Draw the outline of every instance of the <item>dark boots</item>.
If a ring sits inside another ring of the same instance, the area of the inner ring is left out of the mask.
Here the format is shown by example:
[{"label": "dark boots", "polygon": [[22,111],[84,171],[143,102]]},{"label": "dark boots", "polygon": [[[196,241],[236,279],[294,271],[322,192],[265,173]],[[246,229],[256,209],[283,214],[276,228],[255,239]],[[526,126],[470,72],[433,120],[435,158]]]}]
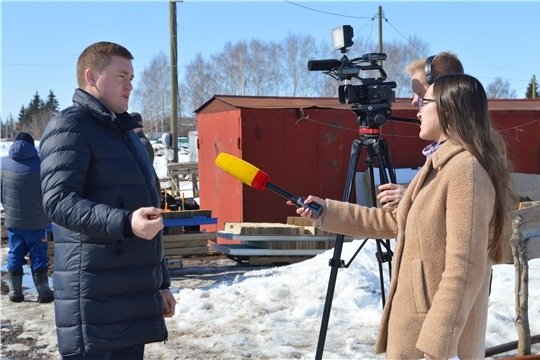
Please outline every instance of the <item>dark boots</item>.
[{"label": "dark boots", "polygon": [[38,303],[51,303],[54,299],[53,291],[50,289],[48,281],[47,268],[34,271],[32,271],[32,275],[34,283],[38,292]]},{"label": "dark boots", "polygon": [[9,293],[9,300],[12,302],[20,302],[24,301],[24,296],[22,292],[22,288],[23,272],[22,270],[8,270],[8,278],[10,290]]}]

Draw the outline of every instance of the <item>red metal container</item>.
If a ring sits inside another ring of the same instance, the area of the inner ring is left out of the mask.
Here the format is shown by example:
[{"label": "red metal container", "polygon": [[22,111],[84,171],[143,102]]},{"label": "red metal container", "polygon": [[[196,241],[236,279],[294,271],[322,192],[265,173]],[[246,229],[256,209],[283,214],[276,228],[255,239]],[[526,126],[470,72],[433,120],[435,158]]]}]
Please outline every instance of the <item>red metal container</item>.
[{"label": "red metal container", "polygon": [[[298,196],[316,195],[326,198],[342,199],[351,155],[351,143],[360,138],[355,113],[351,111],[349,106],[340,105],[336,98],[247,97],[235,96],[215,96],[196,111],[197,117],[199,164],[200,198],[201,208],[212,209],[213,216],[218,218],[217,230],[222,230],[225,222],[286,222],[287,216],[296,216],[294,207],[286,205],[284,198],[268,190],[262,192],[249,187],[216,166],[215,159],[220,152],[225,152],[243,159],[269,174],[272,183]],[[540,174],[540,100],[491,100],[490,108],[495,128],[499,129],[507,142],[509,158],[515,164],[514,172]],[[381,128],[381,138],[386,139],[389,146],[389,154],[394,168],[420,168],[426,159],[420,151],[429,143],[418,138],[419,128],[415,124],[389,119]],[[392,106],[393,116],[416,118],[417,109],[410,104],[410,99],[398,99]],[[356,171],[365,172],[366,148],[362,148]]]}]

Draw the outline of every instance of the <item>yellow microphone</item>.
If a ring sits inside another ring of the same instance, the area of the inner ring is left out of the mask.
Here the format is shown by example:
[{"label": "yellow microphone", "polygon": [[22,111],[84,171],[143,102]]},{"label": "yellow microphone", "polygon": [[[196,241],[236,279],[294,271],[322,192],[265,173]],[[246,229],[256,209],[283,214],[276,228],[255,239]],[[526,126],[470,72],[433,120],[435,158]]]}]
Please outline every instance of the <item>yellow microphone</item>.
[{"label": "yellow microphone", "polygon": [[286,198],[295,204],[298,208],[302,207],[312,211],[312,218],[317,219],[321,214],[323,209],[321,205],[314,202],[306,204],[304,202],[306,198],[296,196],[290,193],[270,182],[270,176],[263,171],[257,168],[251,164],[241,159],[226,153],[220,153],[215,161],[216,165],[234,177],[246,184],[258,190],[262,191],[267,188],[272,191]]}]

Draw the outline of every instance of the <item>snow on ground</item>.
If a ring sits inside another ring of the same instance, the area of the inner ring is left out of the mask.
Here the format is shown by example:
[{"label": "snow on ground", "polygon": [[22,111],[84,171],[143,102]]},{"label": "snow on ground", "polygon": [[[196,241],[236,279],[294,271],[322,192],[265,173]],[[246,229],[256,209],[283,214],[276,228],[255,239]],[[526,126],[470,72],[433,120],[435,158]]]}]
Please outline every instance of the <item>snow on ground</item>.
[{"label": "snow on ground", "polygon": [[[330,271],[328,260],[333,257],[333,251],[329,250],[311,259],[287,266],[258,269],[242,272],[240,267],[229,267],[232,277],[220,276],[218,281],[196,288],[186,288],[185,275],[173,275],[172,290],[178,303],[175,316],[166,320],[169,331],[169,340],[166,344],[158,343],[147,345],[145,359],[311,359],[315,357]],[[324,359],[376,359],[385,357],[372,353],[382,311],[380,292],[378,263],[375,258],[376,246],[369,240],[349,268],[339,270],[324,351]],[[30,270],[26,269],[25,281],[27,300],[22,304],[9,303],[6,295],[2,295],[2,337],[14,329],[20,329],[19,341],[32,339],[33,359],[61,359],[57,353],[53,304],[37,304],[35,289],[30,282]],[[494,269],[493,285],[490,299],[486,348],[517,340],[514,304],[514,265],[496,265]],[[530,260],[529,305],[529,316],[532,335],[540,333],[540,259]],[[342,258],[347,262],[360,245],[360,240],[344,243]],[[9,343],[1,352],[13,354],[26,349],[20,343]],[[6,248],[2,248],[2,270],[5,271]],[[532,347],[535,354],[540,352],[540,347],[538,343]],[[388,272],[384,276],[388,291]],[[200,275],[204,275],[204,268],[199,268]]]},{"label": "snow on ground", "polygon": [[[315,357],[330,271],[328,260],[333,257],[333,250],[329,250],[311,259],[287,266],[256,269],[246,269],[229,265],[224,272],[214,275],[217,269],[200,267],[196,271],[205,281],[185,281],[195,275],[187,269],[173,273],[172,290],[178,302],[175,317],[166,320],[169,331],[169,342],[150,344],[146,347],[145,359],[311,359]],[[375,256],[376,248],[374,241],[369,241],[348,269],[339,269],[323,357],[327,359],[377,359],[385,357],[372,353],[382,311],[378,263]],[[6,295],[1,295],[2,353],[9,354],[9,359],[59,359],[55,333],[53,304],[38,304],[35,289],[31,281],[29,268],[25,268],[26,302],[18,304],[9,302]],[[492,291],[490,297],[486,348],[517,340],[515,321],[514,294],[515,274],[513,265],[496,265],[493,270]],[[540,259],[530,260],[529,293],[529,319],[532,336],[540,333]],[[341,259],[347,262],[361,245],[361,240],[344,243]],[[156,155],[155,167],[158,174],[166,170],[164,158]],[[1,253],[2,273],[6,270],[7,247],[3,247]],[[188,198],[191,184],[187,182],[180,187]],[[384,276],[386,292],[390,284],[386,265]],[[540,353],[540,343],[533,346],[533,353]],[[508,356],[516,351],[502,355]]]}]

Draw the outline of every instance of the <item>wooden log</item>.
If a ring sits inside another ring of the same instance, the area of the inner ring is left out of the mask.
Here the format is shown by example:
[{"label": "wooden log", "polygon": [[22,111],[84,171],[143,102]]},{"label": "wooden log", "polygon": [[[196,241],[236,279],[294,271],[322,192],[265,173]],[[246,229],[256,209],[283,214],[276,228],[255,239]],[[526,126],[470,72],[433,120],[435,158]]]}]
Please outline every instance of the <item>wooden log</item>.
[{"label": "wooden log", "polygon": [[516,279],[515,286],[515,300],[516,322],[518,337],[518,356],[530,355],[531,349],[531,339],[528,312],[528,285],[529,273],[528,262],[529,258],[528,253],[528,243],[529,239],[534,239],[540,236],[540,205],[534,205],[511,212],[512,224],[512,235],[510,239],[510,243],[512,247],[512,253],[515,269],[515,275]]},{"label": "wooden log", "polygon": [[[517,349],[518,345],[518,341],[514,341],[507,343],[488,348],[485,351],[485,358],[489,357],[516,349]],[[540,354],[535,356],[537,357],[531,356],[520,356],[509,358],[504,357],[507,360],[511,359],[516,360],[528,359],[529,360],[536,359],[540,359]],[[531,337],[531,344],[540,343],[540,335],[536,335]]]}]

